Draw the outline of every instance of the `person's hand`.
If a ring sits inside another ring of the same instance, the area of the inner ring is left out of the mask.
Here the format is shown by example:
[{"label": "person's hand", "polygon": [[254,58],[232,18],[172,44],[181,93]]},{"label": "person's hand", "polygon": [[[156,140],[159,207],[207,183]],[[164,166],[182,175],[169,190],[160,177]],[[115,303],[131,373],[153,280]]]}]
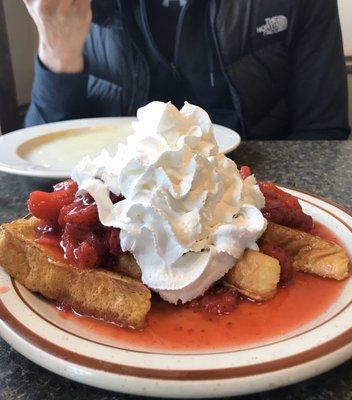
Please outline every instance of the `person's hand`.
[{"label": "person's hand", "polygon": [[92,18],[91,5],[91,0],[23,0],[37,27],[39,35],[39,58],[45,66],[54,72],[61,73],[75,73],[80,72],[84,69],[83,52],[83,48],[85,40],[88,35]]}]

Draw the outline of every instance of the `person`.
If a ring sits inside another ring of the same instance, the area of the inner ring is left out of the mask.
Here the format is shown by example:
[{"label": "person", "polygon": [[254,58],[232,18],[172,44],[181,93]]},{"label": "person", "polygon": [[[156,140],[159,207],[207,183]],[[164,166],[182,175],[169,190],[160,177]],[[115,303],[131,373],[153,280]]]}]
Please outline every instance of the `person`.
[{"label": "person", "polygon": [[336,0],[272,0],[262,1],[222,0],[92,0],[23,0],[36,24],[39,34],[39,45],[31,103],[25,121],[26,126],[76,118],[106,116],[134,116],[138,108],[153,100],[171,101],[180,108],[185,100],[203,107],[209,114],[213,121],[237,130],[245,140],[306,139],[346,139],[349,133],[347,105],[347,85],[339,19]]}]

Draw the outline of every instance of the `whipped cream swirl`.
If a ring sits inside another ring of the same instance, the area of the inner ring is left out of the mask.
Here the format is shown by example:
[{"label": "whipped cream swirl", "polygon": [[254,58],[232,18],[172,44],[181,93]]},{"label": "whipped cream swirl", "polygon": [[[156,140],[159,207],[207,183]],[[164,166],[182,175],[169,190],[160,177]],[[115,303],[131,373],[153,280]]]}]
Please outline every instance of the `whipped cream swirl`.
[{"label": "whipped cream swirl", "polygon": [[[230,269],[242,255],[246,248],[257,249],[256,242],[266,228],[266,222],[260,210],[264,205],[264,198],[253,176],[243,180],[234,162],[219,152],[213,133],[212,123],[207,113],[199,107],[186,103],[180,111],[170,103],[153,102],[137,111],[138,122],[133,123],[134,134],[128,137],[126,144],[119,144],[115,156],[111,157],[106,150],[94,159],[86,157],[73,169],[72,178],[78,182],[80,192],[89,192],[96,201],[100,220],[103,225],[122,229],[120,235],[121,249],[132,253],[141,269],[143,283],[161,295],[165,300],[176,303],[180,300],[185,302],[201,295]],[[125,199],[115,204],[110,200],[109,191],[117,195],[123,195]]]}]

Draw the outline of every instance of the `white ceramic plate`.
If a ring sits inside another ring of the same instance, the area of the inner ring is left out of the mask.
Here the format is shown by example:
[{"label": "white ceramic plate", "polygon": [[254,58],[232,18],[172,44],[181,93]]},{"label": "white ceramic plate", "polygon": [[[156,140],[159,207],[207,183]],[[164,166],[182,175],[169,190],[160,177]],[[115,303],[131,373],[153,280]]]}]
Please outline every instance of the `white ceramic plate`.
[{"label": "white ceramic plate", "polygon": [[[339,296],[332,306],[313,320],[284,336],[275,337],[270,343],[259,343],[256,347],[244,348],[240,350],[209,354],[158,354],[145,350],[134,351],[118,346],[113,346],[101,340],[95,335],[89,333],[73,320],[58,318],[58,313],[54,306],[13,281],[0,267],[0,335],[15,349],[34,362],[62,376],[90,385],[110,390],[141,395],[149,395],[165,397],[202,398],[245,394],[272,389],[297,382],[319,374],[338,365],[352,356],[352,279],[348,280]],[[340,239],[352,259],[352,212],[327,200],[298,191],[284,189],[300,198],[304,210],[329,228]]]},{"label": "white ceramic plate", "polygon": [[[102,148],[107,148],[112,155],[116,152],[116,147],[119,142],[125,142],[127,136],[132,133],[131,122],[137,119],[133,117],[115,117],[109,118],[80,119],[54,123],[22,129],[0,137],[0,171],[22,175],[37,177],[64,179],[70,176],[71,168],[86,154],[94,156],[100,153]],[[220,151],[226,154],[238,147],[241,141],[239,134],[228,128],[214,124],[214,132]]]}]

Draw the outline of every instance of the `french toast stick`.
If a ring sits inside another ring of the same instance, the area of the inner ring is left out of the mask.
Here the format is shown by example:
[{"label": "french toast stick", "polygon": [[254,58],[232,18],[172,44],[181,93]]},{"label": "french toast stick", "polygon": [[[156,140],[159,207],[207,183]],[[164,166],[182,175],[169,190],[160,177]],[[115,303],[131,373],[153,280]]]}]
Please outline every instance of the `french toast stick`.
[{"label": "french toast stick", "polygon": [[229,272],[225,276],[225,281],[233,286],[242,294],[256,301],[263,301],[267,300],[275,295],[277,290],[277,286],[280,279],[280,272],[281,270],[279,262],[275,259],[269,256],[254,250],[247,249],[243,256]]},{"label": "french toast stick", "polygon": [[129,252],[125,252],[119,255],[117,264],[112,267],[113,270],[118,273],[124,276],[127,276],[135,279],[141,282],[141,278],[142,274],[139,266],[135,260],[134,256],[130,253]]},{"label": "french toast stick", "polygon": [[149,289],[138,280],[102,268],[92,269],[79,269],[51,256],[45,247],[35,242],[35,227],[37,223],[37,219],[33,217],[28,219],[19,219],[11,223],[2,225],[0,232],[0,265],[15,279],[31,291],[41,293],[45,298],[59,302],[71,307],[80,314],[87,315],[124,326],[140,329],[144,326],[146,317],[151,305],[150,301],[151,295]]},{"label": "french toast stick", "polygon": [[302,231],[273,223],[269,222],[266,230],[260,239],[260,246],[265,244],[281,246],[289,255],[293,257],[293,264],[295,269],[308,273],[331,279],[342,280],[349,276],[349,261],[348,256],[342,247],[334,243],[322,239],[318,237]]}]

